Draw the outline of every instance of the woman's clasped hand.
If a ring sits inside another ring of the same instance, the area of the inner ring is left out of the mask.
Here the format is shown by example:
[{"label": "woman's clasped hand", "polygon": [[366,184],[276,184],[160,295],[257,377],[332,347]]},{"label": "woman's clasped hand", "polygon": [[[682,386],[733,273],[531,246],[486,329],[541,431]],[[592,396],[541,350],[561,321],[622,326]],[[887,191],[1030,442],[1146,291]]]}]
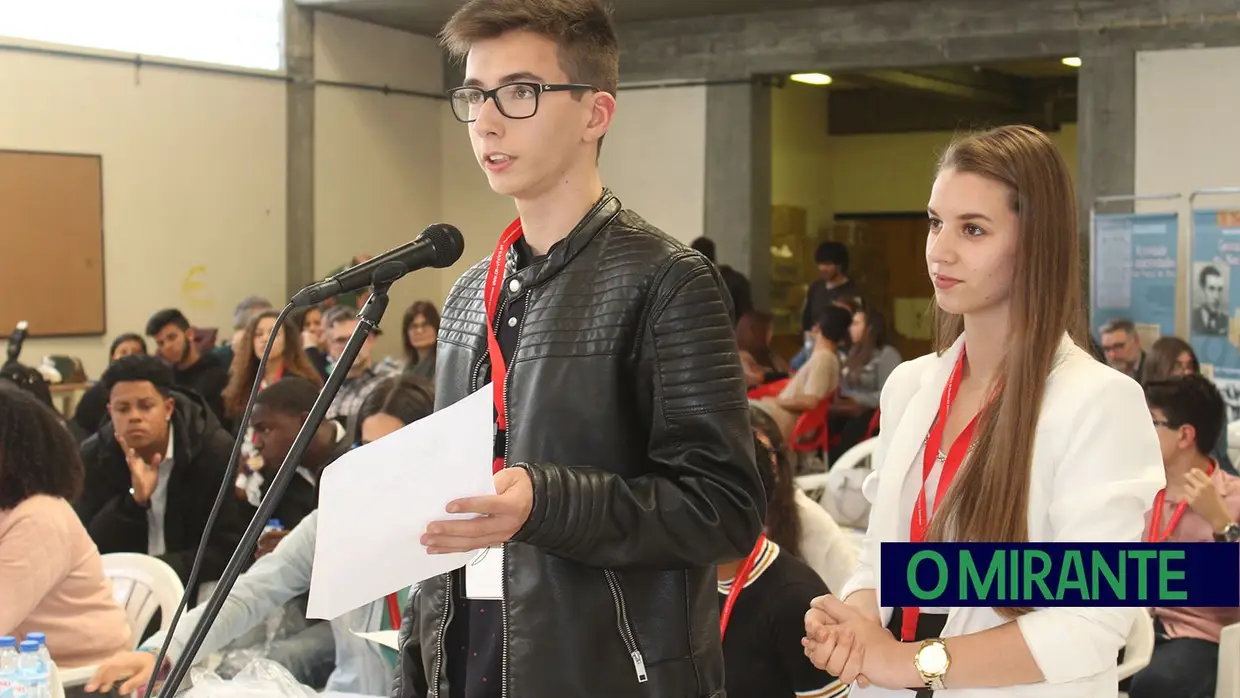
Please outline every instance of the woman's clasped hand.
[{"label": "woman's clasped hand", "polygon": [[[911,653],[902,652],[905,647],[875,618],[831,595],[816,597],[805,617],[806,636],[802,641],[805,653],[817,668],[838,677],[842,683],[849,684],[856,681],[860,687],[904,688],[907,679],[903,676],[912,668]],[[903,666],[907,659],[909,666]]]}]

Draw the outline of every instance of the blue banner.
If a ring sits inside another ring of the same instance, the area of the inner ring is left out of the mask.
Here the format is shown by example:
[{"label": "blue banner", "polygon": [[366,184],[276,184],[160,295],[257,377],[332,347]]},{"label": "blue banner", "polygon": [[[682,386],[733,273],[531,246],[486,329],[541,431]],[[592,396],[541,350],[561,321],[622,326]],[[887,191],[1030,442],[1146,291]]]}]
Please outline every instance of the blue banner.
[{"label": "blue banner", "polygon": [[1091,327],[1094,332],[1107,321],[1119,318],[1129,318],[1141,329],[1141,325],[1157,327],[1159,336],[1175,335],[1179,225],[1177,213],[1096,214],[1094,220],[1093,271],[1091,275]]},{"label": "blue banner", "polygon": [[887,607],[1047,607],[1066,606],[1149,607],[1172,606],[1199,607],[1240,607],[1240,544],[1212,543],[1031,543],[1017,544],[967,543],[914,544],[910,543],[881,543],[880,605]]},{"label": "blue banner", "polygon": [[1232,284],[1231,272],[1240,266],[1240,211],[1196,210],[1193,214],[1192,263],[1188,281],[1190,310],[1189,338],[1204,373],[1213,377],[1229,406],[1229,422],[1240,417],[1240,353],[1236,350],[1240,339],[1240,323],[1233,319],[1240,310],[1240,284]]}]

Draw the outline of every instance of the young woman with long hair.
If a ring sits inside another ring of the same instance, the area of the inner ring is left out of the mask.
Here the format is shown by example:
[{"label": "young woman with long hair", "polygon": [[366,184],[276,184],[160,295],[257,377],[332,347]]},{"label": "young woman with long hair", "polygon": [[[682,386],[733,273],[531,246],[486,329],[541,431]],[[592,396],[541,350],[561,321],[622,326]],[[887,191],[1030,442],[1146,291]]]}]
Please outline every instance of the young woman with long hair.
[{"label": "young woman with long hair", "polygon": [[880,542],[1002,542],[1141,541],[1147,511],[1164,481],[1158,439],[1138,383],[1094,360],[1081,346],[1086,342],[1075,201],[1068,169],[1050,139],[1032,127],[1012,125],[955,141],[943,155],[930,197],[926,259],[937,302],[936,352],[899,366],[884,386],[873,478],[865,488],[873,505],[859,569],[840,595],[816,598],[806,619],[806,651],[820,668],[846,681],[859,680],[853,697],[909,696],[908,688],[936,698],[1001,696],[1087,698],[1116,693],[1116,658],[1138,614],[1134,608],[880,608]]},{"label": "young woman with long hair", "polygon": [[[239,343],[240,347],[249,347],[251,351],[239,351],[235,353],[230,370],[230,381],[223,394],[226,415],[231,420],[238,420],[243,414],[255,381],[259,379],[258,366],[279,312],[275,310],[267,310],[254,315],[248,322]],[[276,382],[286,375],[303,377],[322,386],[323,381],[319,372],[314,368],[302,347],[300,333],[287,331],[282,326],[275,338],[262,381],[264,386]]]},{"label": "young woman with long hair", "polygon": [[841,369],[840,394],[831,404],[829,410],[830,433],[839,437],[838,443],[831,446],[828,461],[834,463],[849,449],[864,439],[868,430],[874,413],[878,408],[882,389],[888,378],[902,360],[899,351],[889,343],[885,317],[879,310],[860,308],[854,312],[850,331],[850,344]]},{"label": "young woman with long hair", "polygon": [[435,375],[437,336],[440,323],[440,315],[434,304],[428,300],[420,300],[412,303],[405,311],[401,325],[401,336],[405,359],[402,369],[404,373],[433,382]]}]

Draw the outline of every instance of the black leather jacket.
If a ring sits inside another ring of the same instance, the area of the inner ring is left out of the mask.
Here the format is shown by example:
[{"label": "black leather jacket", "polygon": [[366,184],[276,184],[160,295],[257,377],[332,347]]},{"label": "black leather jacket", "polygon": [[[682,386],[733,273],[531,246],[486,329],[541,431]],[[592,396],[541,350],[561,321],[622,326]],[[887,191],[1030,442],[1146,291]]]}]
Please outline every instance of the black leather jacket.
[{"label": "black leather jacket", "polygon": [[[692,698],[722,695],[724,688],[715,564],[747,556],[760,532],[766,503],[755,463],[745,384],[721,280],[709,261],[646,223],[607,192],[574,230],[542,259],[513,275],[530,297],[508,378],[508,464],[528,468],[533,486],[533,511],[527,523],[504,548],[504,695],[513,698],[623,697]],[[483,291],[489,258],[473,266],[458,281],[445,301],[437,349],[437,408],[451,405],[486,384],[489,371]],[[448,698],[442,641],[461,578],[459,571],[423,582],[406,607],[393,698]]]}]

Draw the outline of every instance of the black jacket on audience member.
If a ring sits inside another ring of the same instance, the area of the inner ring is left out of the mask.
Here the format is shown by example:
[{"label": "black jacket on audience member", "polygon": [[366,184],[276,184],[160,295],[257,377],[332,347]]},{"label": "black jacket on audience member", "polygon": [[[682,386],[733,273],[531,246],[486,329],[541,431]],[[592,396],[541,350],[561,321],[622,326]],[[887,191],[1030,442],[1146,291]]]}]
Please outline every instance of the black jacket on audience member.
[{"label": "black jacket on audience member", "polygon": [[207,352],[202,354],[198,361],[186,369],[175,368],[175,386],[191,390],[204,398],[206,404],[221,423],[224,424],[225,418],[222,394],[229,381],[229,365],[223,361],[222,357],[213,352]]},{"label": "black jacket on audience member", "polygon": [[[192,567],[204,529],[222,480],[234,477],[229,462],[233,440],[199,396],[173,391],[175,406],[172,418],[174,444],[173,463],[167,487],[167,502],[164,525],[166,553],[159,558],[169,564],[185,583]],[[126,457],[116,440],[114,428],[109,419],[83,444],[81,451],[85,472],[83,494],[75,504],[75,509],[101,553],[127,552],[146,553],[148,549],[147,509],[137,504],[130,495],[131,479]],[[212,532],[199,578],[200,583],[218,579],[239,541],[243,529],[235,497],[227,496]]]},{"label": "black jacket on audience member", "polygon": [[[715,563],[748,555],[761,530],[766,501],[754,457],[745,384],[722,280],[707,259],[655,229],[606,192],[568,236],[505,281],[499,316],[517,299],[525,306],[507,380],[507,464],[527,469],[533,486],[532,511],[526,523],[504,547],[503,692],[515,698],[574,696],[674,698],[717,696],[724,690]],[[437,345],[436,408],[442,410],[490,382],[483,292],[489,259],[464,272],[445,301]],[[443,652],[444,631],[464,577],[459,570],[423,581],[405,609],[393,698],[450,696],[445,662],[464,653]]]}]

